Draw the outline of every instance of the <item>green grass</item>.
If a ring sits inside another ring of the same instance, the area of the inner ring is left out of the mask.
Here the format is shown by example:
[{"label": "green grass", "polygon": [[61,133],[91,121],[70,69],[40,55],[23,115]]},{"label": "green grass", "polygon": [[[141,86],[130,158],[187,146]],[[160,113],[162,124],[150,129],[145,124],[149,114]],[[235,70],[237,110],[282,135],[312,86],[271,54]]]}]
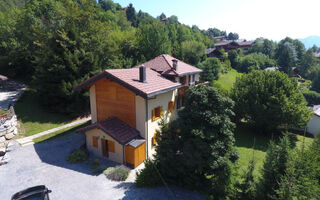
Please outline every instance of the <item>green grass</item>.
[{"label": "green grass", "polygon": [[89,125],[92,122],[88,121],[74,126],[57,131],[40,137],[33,139],[34,144],[35,143],[38,143],[49,140],[54,139],[58,137],[65,136],[74,132],[78,129],[85,126]]},{"label": "green grass", "polygon": [[220,74],[219,79],[213,82],[213,85],[228,91],[230,91],[233,86],[233,85],[236,80],[236,78],[240,76],[242,74],[238,72],[234,69],[231,69],[230,71],[224,74]]},{"label": "green grass", "polygon": [[15,111],[17,116],[20,123],[20,136],[29,136],[50,129],[66,124],[72,121],[70,117],[60,114],[54,113],[50,113],[44,110],[40,105],[39,101],[36,96],[32,90],[26,90],[22,96],[20,97],[15,106]]},{"label": "green grass", "polygon": [[[260,173],[263,166],[264,158],[265,160],[266,153],[271,137],[269,136],[256,134],[249,130],[244,127],[239,126],[236,130],[235,135],[235,141],[236,139],[235,146],[238,151],[240,156],[238,161],[240,169],[240,173],[247,168],[250,160],[253,156],[256,163],[254,173],[255,177],[259,177],[261,173]],[[299,135],[296,135],[296,147],[300,148],[304,142],[308,146],[312,143],[313,139]]]}]

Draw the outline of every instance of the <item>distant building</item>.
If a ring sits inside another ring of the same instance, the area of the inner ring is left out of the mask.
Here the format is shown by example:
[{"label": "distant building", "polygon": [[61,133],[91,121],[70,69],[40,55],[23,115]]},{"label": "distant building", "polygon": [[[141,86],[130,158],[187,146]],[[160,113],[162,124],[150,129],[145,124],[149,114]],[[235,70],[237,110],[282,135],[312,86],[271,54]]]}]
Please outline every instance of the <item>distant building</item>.
[{"label": "distant building", "polygon": [[207,56],[208,57],[219,57],[220,53],[220,52],[215,49],[217,48],[208,48],[208,50],[207,48],[205,52]]},{"label": "distant building", "polygon": [[315,52],[317,53],[313,53],[313,56],[317,58],[320,58],[320,52]]},{"label": "distant building", "polygon": [[312,107],[312,109],[314,113],[314,115],[313,115],[311,120],[308,122],[307,127],[307,132],[312,134],[315,135],[319,134],[320,132],[320,105],[316,105]]},{"label": "distant building", "polygon": [[266,71],[278,71],[279,69],[279,67],[269,67],[264,69]]},{"label": "distant building", "polygon": [[218,42],[219,42],[223,41],[228,40],[227,36],[223,35],[224,36],[220,36],[214,37],[214,40]]},{"label": "distant building", "polygon": [[223,49],[227,52],[231,50],[240,48],[241,49],[244,51],[247,51],[254,43],[254,41],[238,40],[228,40],[226,41],[222,41],[215,44],[215,48],[218,50]]}]

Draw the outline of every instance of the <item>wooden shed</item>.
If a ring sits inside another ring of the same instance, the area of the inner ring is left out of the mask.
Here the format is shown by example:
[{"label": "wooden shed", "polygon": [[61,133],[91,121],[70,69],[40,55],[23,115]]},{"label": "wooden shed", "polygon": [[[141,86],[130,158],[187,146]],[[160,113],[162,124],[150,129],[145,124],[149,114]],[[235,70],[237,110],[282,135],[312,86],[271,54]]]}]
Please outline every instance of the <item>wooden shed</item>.
[{"label": "wooden shed", "polygon": [[145,140],[141,140],[137,139],[125,146],[125,156],[126,164],[130,166],[131,167],[135,168],[143,162],[146,158],[146,152],[145,154],[146,149]]}]

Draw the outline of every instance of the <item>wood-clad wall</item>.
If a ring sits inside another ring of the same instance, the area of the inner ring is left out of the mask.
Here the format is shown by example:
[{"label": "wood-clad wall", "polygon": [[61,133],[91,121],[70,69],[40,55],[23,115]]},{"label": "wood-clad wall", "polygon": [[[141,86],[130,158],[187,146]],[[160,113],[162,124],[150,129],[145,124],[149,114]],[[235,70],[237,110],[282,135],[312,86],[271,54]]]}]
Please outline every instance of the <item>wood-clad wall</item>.
[{"label": "wood-clad wall", "polygon": [[132,165],[134,169],[135,168],[139,165],[146,159],[145,148],[145,143],[144,143],[139,146],[135,148],[129,145],[128,144],[125,148],[125,156],[126,163]]},{"label": "wood-clad wall", "polygon": [[95,87],[97,111],[97,117],[98,121],[104,120],[110,117],[114,116],[125,122],[131,126],[131,127],[136,128],[135,102],[135,94],[131,91],[127,89],[119,84],[113,81],[104,78],[100,80],[95,83]]}]

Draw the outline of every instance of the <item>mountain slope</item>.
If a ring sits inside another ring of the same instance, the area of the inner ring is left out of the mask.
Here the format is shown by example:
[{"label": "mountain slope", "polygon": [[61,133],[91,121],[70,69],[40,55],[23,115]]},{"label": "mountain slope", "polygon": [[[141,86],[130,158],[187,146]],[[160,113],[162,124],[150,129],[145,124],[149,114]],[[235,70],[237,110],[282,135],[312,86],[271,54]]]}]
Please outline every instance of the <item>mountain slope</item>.
[{"label": "mountain slope", "polygon": [[320,36],[310,36],[305,38],[299,39],[297,40],[299,40],[305,45],[306,49],[311,48],[313,45],[320,46]]}]

